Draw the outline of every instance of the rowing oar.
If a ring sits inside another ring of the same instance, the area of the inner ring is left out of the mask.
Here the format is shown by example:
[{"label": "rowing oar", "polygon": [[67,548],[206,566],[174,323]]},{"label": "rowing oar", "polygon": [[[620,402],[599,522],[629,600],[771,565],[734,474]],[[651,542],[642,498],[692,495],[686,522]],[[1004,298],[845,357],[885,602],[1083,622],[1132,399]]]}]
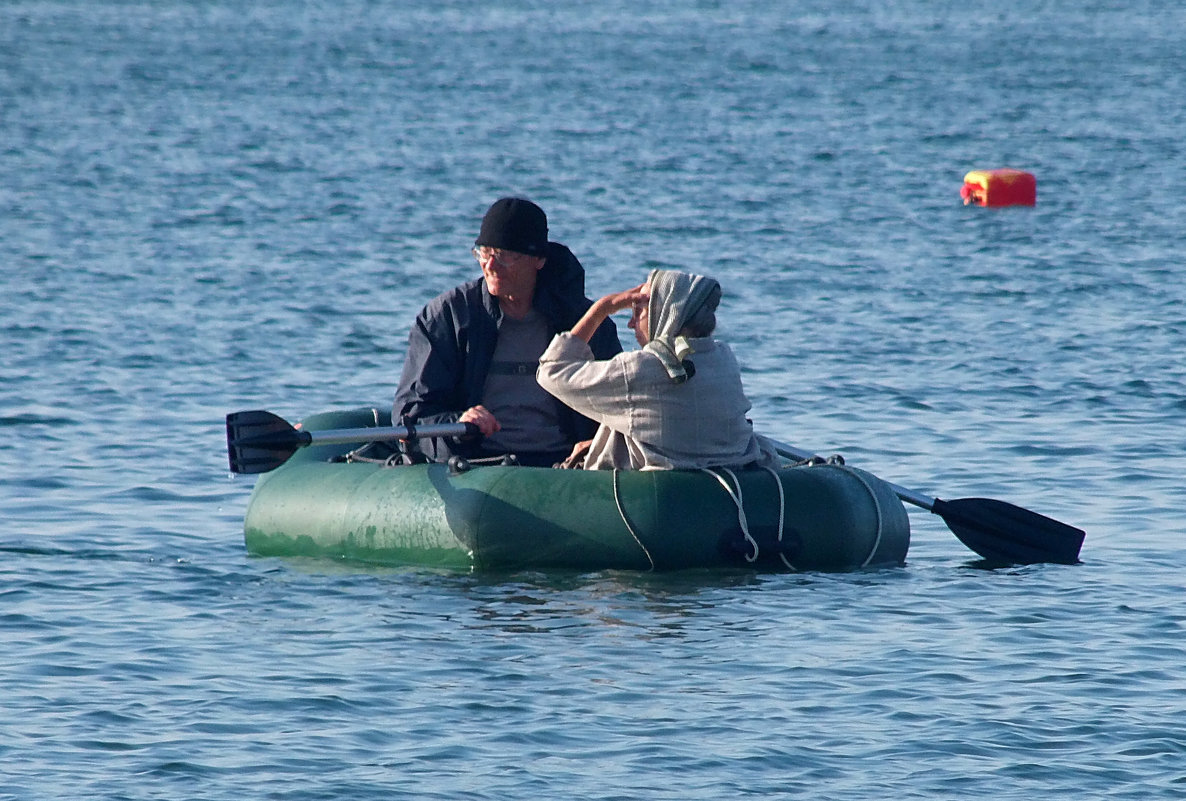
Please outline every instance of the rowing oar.
[{"label": "rowing oar", "polygon": [[383,441],[432,437],[454,437],[475,435],[479,433],[478,427],[472,423],[430,424],[420,426],[388,427],[375,427],[313,431],[300,430],[275,414],[261,410],[231,412],[226,418],[228,454],[231,472],[242,474],[264,473],[273,470],[286,462],[299,448],[315,444],[326,444]]},{"label": "rowing oar", "polygon": [[[1003,501],[983,498],[966,498],[944,501],[885,481],[901,500],[923,508],[941,517],[950,529],[965,545],[988,561],[996,564],[1013,565],[1044,563],[1076,564],[1085,535],[1084,531],[1048,517]],[[780,455],[802,461],[815,458],[812,454],[770,439]]]}]

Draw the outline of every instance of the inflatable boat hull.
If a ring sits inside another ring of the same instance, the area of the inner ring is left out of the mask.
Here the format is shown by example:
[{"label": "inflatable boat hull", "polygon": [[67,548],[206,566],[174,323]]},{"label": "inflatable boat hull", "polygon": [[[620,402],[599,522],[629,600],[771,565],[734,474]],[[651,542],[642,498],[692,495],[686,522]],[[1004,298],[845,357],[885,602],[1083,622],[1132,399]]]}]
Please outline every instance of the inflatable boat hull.
[{"label": "inflatable boat hull", "polygon": [[[441,464],[387,467],[381,464],[331,461],[362,444],[314,446],[299,450],[288,463],[258,479],[244,521],[247,548],[253,555],[323,557],[386,565],[434,565],[496,570],[539,568],[664,570],[713,567],[747,567],[765,569],[836,570],[903,563],[909,544],[909,518],[895,493],[875,476],[846,466],[824,465],[768,470],[718,471],[732,492],[716,476],[700,471],[589,471],[484,465],[459,472]],[[307,431],[389,424],[372,410],[321,414],[304,422]]]}]

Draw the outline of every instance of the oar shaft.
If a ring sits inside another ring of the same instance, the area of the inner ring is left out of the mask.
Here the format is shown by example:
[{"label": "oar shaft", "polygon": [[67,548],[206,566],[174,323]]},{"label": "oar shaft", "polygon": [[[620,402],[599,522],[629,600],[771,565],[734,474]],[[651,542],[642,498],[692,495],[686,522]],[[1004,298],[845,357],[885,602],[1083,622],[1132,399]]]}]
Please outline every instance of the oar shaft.
[{"label": "oar shaft", "polygon": [[385,441],[408,438],[412,436],[422,438],[445,437],[460,437],[472,433],[468,423],[443,423],[441,424],[429,424],[411,427],[373,427],[349,429],[339,429],[303,432],[309,436],[308,444],[336,444],[358,442]]},{"label": "oar shaft", "polygon": [[[934,509],[935,499],[919,492],[903,487],[882,479],[883,483],[893,490],[901,500],[930,511]],[[774,444],[777,452],[781,455],[801,461],[817,458],[814,454],[794,447],[788,444],[772,440],[768,440]]]},{"label": "oar shaft", "polygon": [[900,499],[911,504],[922,508],[928,511],[934,511],[935,499],[929,496],[882,479],[885,484],[891,488]]},{"label": "oar shaft", "polygon": [[314,444],[362,443],[382,440],[477,436],[481,432],[474,423],[428,424],[422,426],[378,427],[308,431],[299,429],[277,415],[265,410],[248,410],[228,414],[226,419],[229,466],[232,472],[253,474],[267,472],[281,466],[300,448]]},{"label": "oar shaft", "polygon": [[[944,501],[882,480],[901,500],[923,508],[942,518],[948,527],[965,545],[991,563],[1004,564],[1033,564],[1047,562],[1076,565],[1085,535],[1083,530],[1006,502],[981,498],[967,498]],[[779,454],[800,461],[812,459],[812,454],[770,439]]]}]

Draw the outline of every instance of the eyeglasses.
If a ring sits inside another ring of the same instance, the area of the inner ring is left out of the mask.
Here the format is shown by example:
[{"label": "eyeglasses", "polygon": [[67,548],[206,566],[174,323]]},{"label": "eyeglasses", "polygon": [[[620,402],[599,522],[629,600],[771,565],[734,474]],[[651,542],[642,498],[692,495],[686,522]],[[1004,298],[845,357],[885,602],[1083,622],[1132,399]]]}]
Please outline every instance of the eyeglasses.
[{"label": "eyeglasses", "polygon": [[481,264],[486,262],[492,259],[497,265],[503,268],[511,268],[521,260],[525,255],[520,253],[482,246],[472,248],[472,253],[477,261]]}]

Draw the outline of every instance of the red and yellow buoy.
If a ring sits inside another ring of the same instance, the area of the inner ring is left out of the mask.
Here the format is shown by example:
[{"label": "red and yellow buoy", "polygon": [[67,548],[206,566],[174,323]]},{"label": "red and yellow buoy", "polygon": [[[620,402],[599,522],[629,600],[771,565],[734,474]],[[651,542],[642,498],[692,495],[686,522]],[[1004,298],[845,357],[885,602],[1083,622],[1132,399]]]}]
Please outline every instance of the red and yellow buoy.
[{"label": "red and yellow buoy", "polygon": [[1036,205],[1036,179],[1032,173],[1010,168],[989,170],[972,170],[965,175],[961,195],[965,205],[974,204],[995,207],[1015,205]]}]

